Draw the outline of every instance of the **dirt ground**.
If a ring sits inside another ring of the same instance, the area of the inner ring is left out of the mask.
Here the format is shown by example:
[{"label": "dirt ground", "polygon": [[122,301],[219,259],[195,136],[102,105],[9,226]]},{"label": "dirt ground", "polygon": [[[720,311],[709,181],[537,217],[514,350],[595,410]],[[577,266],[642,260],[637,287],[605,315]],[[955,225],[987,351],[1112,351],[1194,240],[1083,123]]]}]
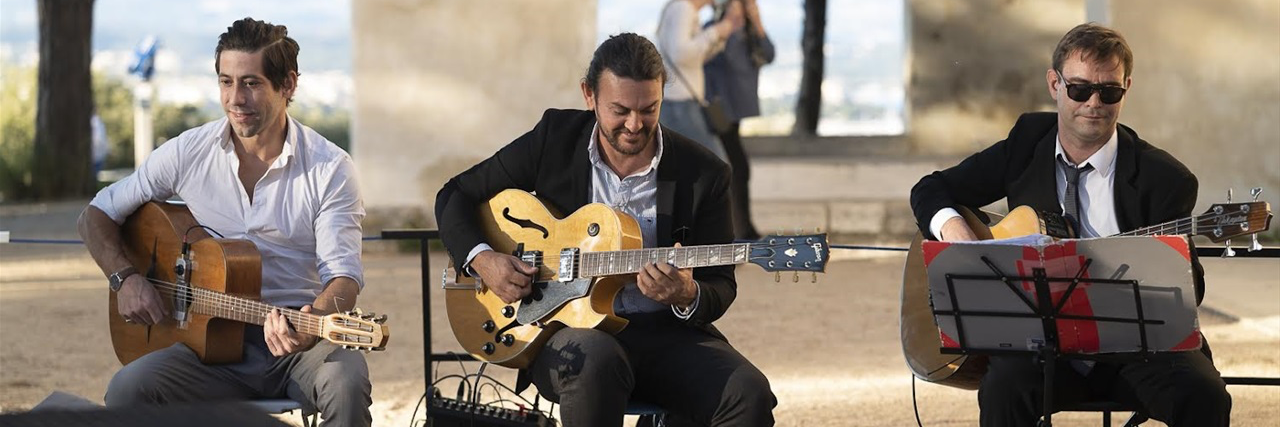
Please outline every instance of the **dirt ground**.
[{"label": "dirt ground", "polygon": [[[915,426],[912,404],[912,381],[903,361],[898,336],[898,301],[903,257],[896,252],[871,257],[832,262],[816,284],[804,277],[796,284],[786,275],[781,283],[754,266],[739,267],[739,300],[717,325],[743,353],[766,373],[780,402],[774,412],[780,426]],[[0,372],[0,412],[27,410],[56,389],[100,402],[106,384],[119,365],[111,351],[106,321],[107,284],[83,250],[33,248],[29,245],[0,245]],[[1201,316],[1203,331],[1213,344],[1217,365],[1224,375],[1280,377],[1280,260],[1208,260],[1211,285]],[[373,415],[376,425],[422,425],[423,409],[414,407],[423,391],[421,283],[417,255],[371,255],[365,259],[367,287],[359,299],[361,308],[389,314],[392,337],[387,351],[367,355],[374,387]],[[915,383],[920,418],[925,426],[977,425],[976,393],[931,384]],[[1234,426],[1274,426],[1280,415],[1280,387],[1232,386]],[[432,341],[436,351],[460,351],[448,328],[441,292],[435,284],[444,259],[439,253],[432,255]],[[1101,416],[1093,413],[1062,413],[1053,418],[1058,426],[1097,426]],[[462,366],[442,363],[438,376],[473,371],[479,365]],[[493,366],[485,372],[508,384],[514,383],[512,370]],[[514,399],[484,386],[484,400]],[[457,383],[445,379],[444,389],[453,390]]]}]

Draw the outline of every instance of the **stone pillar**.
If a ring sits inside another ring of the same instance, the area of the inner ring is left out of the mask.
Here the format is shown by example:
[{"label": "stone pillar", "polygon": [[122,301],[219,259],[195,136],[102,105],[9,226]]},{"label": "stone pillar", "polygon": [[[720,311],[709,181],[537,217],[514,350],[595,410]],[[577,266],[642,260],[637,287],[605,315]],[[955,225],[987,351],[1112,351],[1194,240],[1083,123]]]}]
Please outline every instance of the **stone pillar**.
[{"label": "stone pillar", "polygon": [[[1224,201],[1227,187],[1235,188],[1235,201],[1246,199],[1250,187],[1264,187],[1262,199],[1271,201],[1273,208],[1280,206],[1280,120],[1280,3],[1273,0],[1228,0],[1209,2],[1190,0],[1112,2],[1114,27],[1124,34],[1135,53],[1133,81],[1120,121],[1133,126],[1141,137],[1175,155],[1197,175],[1200,185],[1198,210],[1206,209],[1209,204]],[[1270,235],[1280,236],[1274,223]]]},{"label": "stone pillar", "polygon": [[546,108],[584,108],[579,85],[595,47],[596,1],[575,0],[497,0],[475,1],[435,0],[365,0],[352,2],[353,71],[355,94],[352,129],[352,149],[372,224],[366,223],[366,234],[376,233],[382,226],[434,226],[433,209],[435,194],[447,179],[494,153],[500,147],[532,128]]},{"label": "stone pillar", "polygon": [[1085,19],[1085,0],[1053,0],[1033,1],[977,0],[954,1],[908,0],[910,33],[908,93],[909,111],[907,133],[914,153],[929,155],[960,155],[972,153],[1004,138],[1022,112],[1053,109],[1053,102],[1047,91],[1045,72],[1051,65],[1052,50],[1062,35]]}]

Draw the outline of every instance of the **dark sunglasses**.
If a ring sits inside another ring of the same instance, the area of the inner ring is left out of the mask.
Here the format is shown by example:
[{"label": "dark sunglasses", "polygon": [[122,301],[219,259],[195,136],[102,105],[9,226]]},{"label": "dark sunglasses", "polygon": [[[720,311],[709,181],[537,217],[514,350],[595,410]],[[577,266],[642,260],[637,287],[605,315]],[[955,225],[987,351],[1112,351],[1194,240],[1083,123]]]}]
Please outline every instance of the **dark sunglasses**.
[{"label": "dark sunglasses", "polygon": [[1119,86],[1104,84],[1076,84],[1068,83],[1059,71],[1055,70],[1064,83],[1066,88],[1067,96],[1071,99],[1077,102],[1087,102],[1095,92],[1099,93],[1101,101],[1106,104],[1114,104],[1119,102],[1123,97],[1127,90],[1126,88]]}]

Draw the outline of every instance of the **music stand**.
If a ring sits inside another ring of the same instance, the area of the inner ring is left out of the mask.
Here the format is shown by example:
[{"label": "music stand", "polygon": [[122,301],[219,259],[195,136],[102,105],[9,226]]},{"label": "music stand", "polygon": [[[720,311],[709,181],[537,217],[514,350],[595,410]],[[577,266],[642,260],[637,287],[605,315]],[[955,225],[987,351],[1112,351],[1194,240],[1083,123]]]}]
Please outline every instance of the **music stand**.
[{"label": "music stand", "polygon": [[[1148,354],[1161,351],[1197,349],[1200,345],[1193,300],[1182,297],[1191,294],[1190,268],[1185,237],[1143,237],[1065,241],[1025,240],[1002,244],[955,244],[928,241],[925,246],[931,289],[930,296],[943,344],[941,353],[963,355],[1036,355],[1044,367],[1044,394],[1042,426],[1052,426],[1055,369],[1058,359],[1130,362],[1144,360]],[[1135,263],[1129,264],[1113,259],[1118,255]],[[1021,274],[1005,273],[1010,267]]]}]

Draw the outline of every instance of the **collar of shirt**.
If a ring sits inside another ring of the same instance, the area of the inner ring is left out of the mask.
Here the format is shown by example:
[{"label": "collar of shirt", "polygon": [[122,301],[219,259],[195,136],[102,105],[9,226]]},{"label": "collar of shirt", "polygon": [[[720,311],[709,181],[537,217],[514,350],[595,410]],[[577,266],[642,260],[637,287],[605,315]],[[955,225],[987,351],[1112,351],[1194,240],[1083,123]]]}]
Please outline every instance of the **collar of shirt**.
[{"label": "collar of shirt", "polygon": [[[285,167],[294,156],[298,142],[298,136],[300,132],[294,119],[286,114],[286,133],[283,147],[281,153],[267,170],[272,170]],[[217,133],[215,137],[215,143],[222,147],[225,152],[234,155],[234,143],[231,137],[233,130],[229,119],[224,121],[224,127],[221,132]]]},{"label": "collar of shirt", "polygon": [[1084,161],[1079,164],[1073,164],[1066,155],[1061,144],[1060,137],[1057,137],[1055,143],[1055,158],[1060,158],[1075,167],[1081,167],[1086,164],[1092,165],[1097,175],[1103,178],[1109,178],[1114,171],[1116,163],[1116,159],[1118,148],[1118,132],[1113,131],[1111,138],[1097,151]]},{"label": "collar of shirt", "polygon": [[[596,168],[603,168],[616,176],[616,172],[604,162],[598,147],[599,142],[598,135],[600,128],[598,125],[593,125],[588,144],[588,154],[591,164]],[[657,144],[655,155],[648,167],[633,174],[627,177],[638,176],[642,176],[652,172],[658,167],[663,154],[663,138],[660,126],[654,142]]]}]

